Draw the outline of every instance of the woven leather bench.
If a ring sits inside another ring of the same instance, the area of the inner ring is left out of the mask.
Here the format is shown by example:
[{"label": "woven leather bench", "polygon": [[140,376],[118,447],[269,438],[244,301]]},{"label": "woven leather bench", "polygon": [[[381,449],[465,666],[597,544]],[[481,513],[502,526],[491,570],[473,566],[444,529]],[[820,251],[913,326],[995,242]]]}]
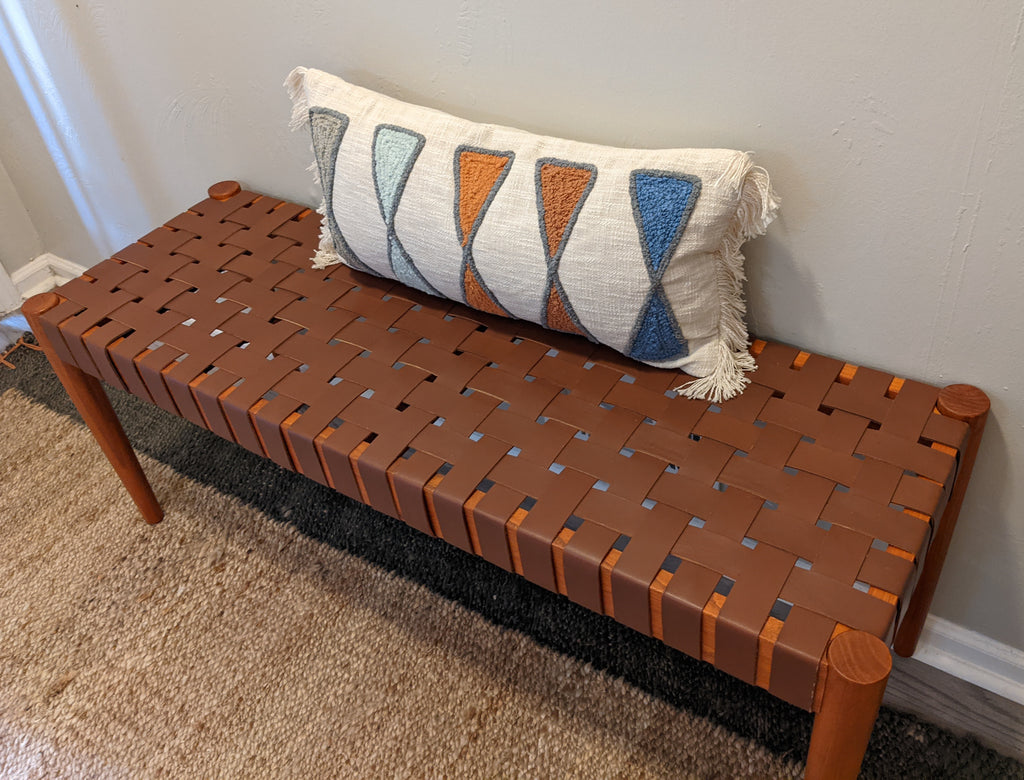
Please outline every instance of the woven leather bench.
[{"label": "woven leather bench", "polygon": [[671,390],[689,377],[636,363],[609,349],[526,323],[493,316],[343,267],[311,269],[321,218],[305,207],[243,190],[233,181],[211,186],[208,198],[54,292],[34,297],[22,307],[51,363],[146,519],[156,523],[163,515],[98,380],[135,394],[295,471],[722,669],[816,714],[807,768],[808,777],[851,777],[857,775],[891,666],[890,642],[901,655],[912,654],[926,616],[971,472],[989,406],[984,392],[963,384],[940,389],[764,340],[751,345],[760,366],[744,394],[718,405],[676,397]]}]

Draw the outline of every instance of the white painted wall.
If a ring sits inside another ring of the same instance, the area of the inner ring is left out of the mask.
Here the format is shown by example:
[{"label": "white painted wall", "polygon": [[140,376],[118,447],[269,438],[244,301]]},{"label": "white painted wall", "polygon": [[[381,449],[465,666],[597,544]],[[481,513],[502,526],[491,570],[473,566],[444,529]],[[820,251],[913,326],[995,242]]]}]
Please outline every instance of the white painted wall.
[{"label": "white painted wall", "polygon": [[[81,147],[74,196],[63,190],[22,105],[0,135],[0,151],[48,250],[85,263],[97,259],[203,196],[207,184],[226,177],[309,204],[318,199],[306,172],[308,140],[285,132],[289,108],[280,82],[294,64],[321,67],[388,94],[483,120],[601,143],[650,146],[720,146],[756,150],[784,199],[783,215],[768,236],[749,247],[750,320],[758,333],[930,382],[972,381],[991,393],[993,414],[971,492],[933,609],[936,614],[1017,648],[1024,648],[1024,374],[1020,353],[1024,324],[1019,298],[1024,290],[1024,63],[1020,46],[1022,3],[998,0],[982,4],[931,0],[796,3],[730,2],[490,0],[483,1],[281,0],[271,4],[188,0],[166,3],[36,0],[27,11],[25,30],[37,38],[64,109],[58,134]],[[43,212],[73,208],[72,200],[87,212],[85,218]],[[18,0],[0,0],[10,19]]]},{"label": "white painted wall", "polygon": [[[40,218],[44,228],[54,227],[48,223],[46,198],[51,197],[61,206],[67,201],[62,184],[46,152],[9,69],[0,59],[0,227],[4,237],[0,239],[0,264],[8,273],[12,273],[44,251],[40,232],[34,220]],[[62,230],[43,230],[48,241],[63,241]],[[90,245],[87,251],[94,255],[95,249]],[[47,181],[47,169],[52,170]],[[71,208],[72,219],[77,220]]]},{"label": "white painted wall", "polygon": [[42,252],[41,240],[0,157],[0,267],[13,270],[28,262]]}]

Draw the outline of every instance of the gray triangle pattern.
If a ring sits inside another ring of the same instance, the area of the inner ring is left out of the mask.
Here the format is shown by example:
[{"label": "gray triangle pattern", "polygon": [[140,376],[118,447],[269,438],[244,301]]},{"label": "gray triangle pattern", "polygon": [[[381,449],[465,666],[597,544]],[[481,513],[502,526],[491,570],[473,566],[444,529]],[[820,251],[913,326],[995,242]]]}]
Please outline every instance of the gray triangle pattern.
[{"label": "gray triangle pattern", "polygon": [[325,218],[336,250],[350,266],[364,272],[380,276],[359,259],[345,240],[335,217],[333,206],[334,177],[338,152],[350,119],[340,112],[320,107],[312,107],[309,113],[313,149],[324,194],[326,209]]}]

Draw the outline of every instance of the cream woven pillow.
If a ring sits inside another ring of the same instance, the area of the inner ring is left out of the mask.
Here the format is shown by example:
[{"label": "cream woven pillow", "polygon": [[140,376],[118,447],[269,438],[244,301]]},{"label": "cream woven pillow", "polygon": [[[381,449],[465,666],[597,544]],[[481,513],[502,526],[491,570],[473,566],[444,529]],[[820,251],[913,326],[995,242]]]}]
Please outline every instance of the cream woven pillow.
[{"label": "cream woven pillow", "polygon": [[472,122],[386,97],[318,70],[296,68],[285,82],[293,101],[293,127],[309,126],[323,196],[324,225],[316,268],[340,262],[493,313],[520,318],[602,342],[631,357],[659,367],[678,368],[700,379],[677,389],[687,396],[723,400],[742,390],[754,365],[742,316],[743,241],[763,233],[778,207],[765,170],[752,165],[749,154],[728,150],[646,150],[622,149],[545,137],[510,128]]}]

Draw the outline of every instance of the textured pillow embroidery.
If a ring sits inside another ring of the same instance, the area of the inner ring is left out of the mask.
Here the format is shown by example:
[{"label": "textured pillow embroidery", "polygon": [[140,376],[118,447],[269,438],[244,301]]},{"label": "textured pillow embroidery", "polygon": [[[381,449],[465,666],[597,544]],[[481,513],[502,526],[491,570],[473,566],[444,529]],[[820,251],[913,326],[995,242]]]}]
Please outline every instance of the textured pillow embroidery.
[{"label": "textured pillow embroidery", "polygon": [[763,170],[753,166],[747,154],[728,150],[621,150],[534,135],[509,128],[477,124],[380,96],[322,72],[297,68],[286,82],[294,102],[293,126],[308,124],[324,199],[321,210],[325,218],[317,268],[342,261],[363,272],[391,277],[426,293],[454,298],[489,313],[533,320],[545,326],[608,344],[632,358],[662,367],[681,368],[699,379],[678,389],[686,395],[720,400],[739,392],[748,381],[742,373],[753,368],[743,322],[741,242],[763,232],[776,213],[777,202]]},{"label": "textured pillow embroidery", "polygon": [[594,340],[579,320],[558,277],[559,260],[585,202],[593,187],[597,173],[595,166],[585,163],[576,163],[555,158],[542,158],[536,162],[536,202],[542,243],[544,247],[547,267],[547,292],[543,299],[542,322],[549,328],[580,334]]},{"label": "textured pillow embroidery", "polygon": [[662,288],[661,280],[670,258],[685,230],[696,201],[700,193],[701,183],[698,177],[662,171],[638,170],[630,173],[630,191],[635,221],[640,235],[644,258],[651,281],[651,289],[630,341],[630,356],[645,362],[656,362],[668,359],[674,354],[688,356],[688,347]]},{"label": "textured pillow embroidery", "polygon": [[498,301],[496,296],[487,286],[473,259],[472,247],[474,239],[495,196],[505,179],[515,155],[512,151],[501,152],[460,145],[454,152],[454,179],[455,183],[454,216],[458,239],[463,249],[463,262],[461,271],[462,287],[462,300],[475,308],[504,316],[512,316]]}]

